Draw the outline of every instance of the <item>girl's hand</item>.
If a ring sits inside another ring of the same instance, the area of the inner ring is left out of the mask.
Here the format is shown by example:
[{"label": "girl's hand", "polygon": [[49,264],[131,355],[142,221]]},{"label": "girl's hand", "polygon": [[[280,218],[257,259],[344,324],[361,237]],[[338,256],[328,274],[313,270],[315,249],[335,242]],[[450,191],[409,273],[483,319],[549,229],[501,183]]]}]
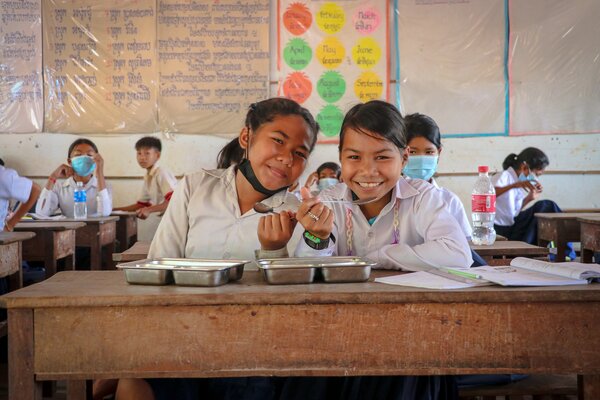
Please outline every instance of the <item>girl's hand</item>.
[{"label": "girl's hand", "polygon": [[146,219],[150,216],[151,212],[150,208],[148,207],[144,207],[137,210],[136,209],[136,214],[137,218],[145,220]]},{"label": "girl's hand", "polygon": [[97,173],[102,174],[103,174],[103,169],[104,161],[102,157],[99,153],[97,153],[92,157],[96,165],[96,169]]},{"label": "girl's hand", "polygon": [[70,165],[64,164],[62,164],[54,170],[49,177],[49,179],[56,181],[58,179],[65,179],[70,177],[73,176],[73,170]]},{"label": "girl's hand", "polygon": [[277,250],[285,247],[291,238],[297,222],[293,213],[285,210],[284,212],[267,215],[260,218],[258,229],[258,237],[261,244],[261,248],[265,250]]},{"label": "girl's hand", "polygon": [[520,181],[514,184],[515,189],[516,188],[522,188],[528,192],[532,192],[536,190],[536,185],[540,185],[536,182],[528,181]]},{"label": "girl's hand", "polygon": [[318,180],[318,175],[316,171],[309,175],[305,183],[304,187],[309,188],[313,186]]},{"label": "girl's hand", "polygon": [[298,210],[296,217],[306,230],[315,236],[326,240],[330,235],[333,229],[334,214],[332,210],[326,206],[316,197],[311,197],[308,188],[302,188],[301,191],[303,201]]}]

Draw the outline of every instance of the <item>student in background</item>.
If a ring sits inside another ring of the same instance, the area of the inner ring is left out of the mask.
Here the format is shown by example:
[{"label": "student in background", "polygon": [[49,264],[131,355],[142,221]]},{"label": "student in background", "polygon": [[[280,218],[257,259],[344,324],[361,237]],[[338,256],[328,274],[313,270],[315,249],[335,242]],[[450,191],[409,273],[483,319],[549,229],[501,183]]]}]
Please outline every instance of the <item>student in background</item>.
[{"label": "student in background", "polygon": [[[230,142],[220,153],[218,164],[223,169],[205,170],[185,176],[177,186],[150,247],[149,257],[172,257],[232,259],[254,259],[257,248],[261,257],[286,256],[286,247],[292,236],[295,226],[294,214],[280,209],[280,213],[265,216],[254,211],[253,206],[257,201],[278,207],[286,195],[288,187],[296,182],[305,169],[308,157],[315,145],[318,127],[310,112],[290,99],[275,98],[251,104],[239,137]],[[208,380],[172,379],[143,380],[135,379],[120,380],[117,395],[118,399],[198,399],[201,391],[203,398],[250,399],[269,400],[274,394],[275,386],[271,378],[236,378]]]},{"label": "student in background", "polygon": [[[37,203],[35,213],[44,216],[50,216],[59,212],[69,218],[74,218],[74,192],[77,186],[77,182],[82,182],[87,195],[87,207],[88,217],[99,216],[109,216],[112,210],[112,188],[105,181],[103,168],[104,162],[96,146],[90,139],[77,139],[69,146],[67,164],[61,164],[50,175]],[[65,181],[56,182],[61,179]]]},{"label": "student in background", "polygon": [[[307,190],[303,189],[304,200],[295,216],[305,229],[304,239],[299,242],[296,253],[299,257],[340,255],[364,256],[377,263],[380,269],[422,270],[441,266],[469,268],[472,262],[471,252],[464,234],[454,217],[448,212],[440,191],[424,181],[416,179],[407,180],[402,177],[401,172],[409,157],[404,120],[398,110],[391,104],[376,100],[354,106],[346,115],[342,123],[339,146],[342,183],[321,193],[318,198],[310,197]],[[355,377],[344,380],[342,391],[348,400],[401,398],[422,399],[457,399],[455,380],[451,377]],[[331,210],[321,202],[319,198],[348,200],[374,198],[378,200],[363,205],[333,204]]]},{"label": "student in background", "polygon": [[[16,171],[5,167],[1,164],[0,167],[0,231],[12,231],[14,227],[20,220],[34,205],[41,191],[40,186],[26,178],[19,176]],[[19,202],[15,210],[9,210],[10,200],[15,200]]]},{"label": "student in background", "polygon": [[427,115],[416,113],[405,116],[407,139],[409,150],[409,156],[408,161],[403,170],[404,175],[413,179],[421,179],[430,183],[438,189],[447,205],[451,214],[455,217],[466,237],[470,239],[472,234],[472,230],[463,205],[457,195],[445,188],[439,186],[433,177],[437,168],[442,150],[441,136],[439,128],[435,121]]},{"label": "student in background", "polygon": [[[496,210],[494,227],[497,233],[506,237],[510,240],[523,241],[532,244],[537,244],[537,220],[534,213],[551,213],[562,212],[558,205],[550,200],[536,201],[544,188],[538,180],[549,164],[549,160],[545,153],[538,148],[528,147],[517,155],[513,153],[507,156],[502,165],[504,171],[491,177],[496,191]],[[567,257],[574,259],[576,255],[570,243],[567,252]],[[522,209],[531,202],[535,202],[532,206],[525,210]]]},{"label": "student in background", "polygon": [[[433,177],[436,171],[439,161],[439,157],[442,151],[441,134],[438,126],[434,120],[428,116],[418,113],[405,115],[405,120],[409,150],[409,158],[407,163],[403,170],[403,174],[407,177],[413,179],[421,179],[430,183],[439,190],[448,208],[448,210],[454,217],[460,226],[467,240],[471,240],[472,230],[463,205],[458,196],[446,188],[440,187]],[[470,251],[474,261],[471,267],[487,265],[486,261],[474,251]]]},{"label": "student in background", "polygon": [[[340,166],[334,162],[325,162],[318,167],[316,171],[310,174],[307,179],[304,186],[315,195],[324,190],[339,183],[341,171]],[[311,189],[316,183],[317,185],[316,191]]]},{"label": "student in background", "polygon": [[162,149],[162,145],[160,139],[150,136],[142,138],[136,142],[135,147],[137,154],[137,161],[140,166],[146,170],[141,196],[136,203],[127,206],[115,208],[118,211],[136,211],[138,218],[145,219],[152,213],[157,213],[161,214],[166,210],[171,196],[177,183],[175,176],[167,169],[159,164]]}]

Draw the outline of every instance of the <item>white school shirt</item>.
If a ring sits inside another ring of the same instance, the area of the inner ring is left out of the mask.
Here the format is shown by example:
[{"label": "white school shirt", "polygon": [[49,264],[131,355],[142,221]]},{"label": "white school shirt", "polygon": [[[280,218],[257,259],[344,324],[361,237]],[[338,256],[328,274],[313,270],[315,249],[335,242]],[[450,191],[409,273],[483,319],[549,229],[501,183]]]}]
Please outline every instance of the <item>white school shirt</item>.
[{"label": "white school shirt", "polygon": [[[188,258],[241,259],[254,259],[256,250],[261,248],[257,233],[259,219],[264,214],[258,214],[252,209],[241,215],[235,182],[235,165],[226,169],[204,170],[186,176],[180,181],[175,190],[150,246],[148,258],[165,257]],[[272,206],[280,205],[287,191],[282,191],[262,202]],[[302,231],[297,228],[297,234],[290,242],[294,247],[300,236]],[[294,197],[289,192],[287,196]]]},{"label": "white school shirt", "polygon": [[16,171],[0,165],[0,231],[4,230],[5,222],[8,212],[9,203],[11,199],[14,199],[24,203],[28,200],[31,193],[32,181],[26,178],[19,176]]},{"label": "white school shirt", "polygon": [[[68,218],[74,218],[74,191],[76,188],[76,182],[72,176],[64,181],[56,182],[52,190],[44,188],[41,193],[36,205],[36,213],[45,216],[50,216],[56,214],[59,210]],[[93,176],[83,187],[86,192],[87,213],[88,217],[101,216],[109,216],[112,211],[112,188],[107,182],[105,189],[98,192],[98,184],[96,176]]]},{"label": "white school shirt", "polygon": [[[496,197],[496,203],[495,224],[502,226],[512,226],[514,223],[514,218],[520,213],[523,203],[524,198],[527,196],[527,192],[520,188],[513,188]],[[511,166],[508,169],[499,174],[494,175],[492,178],[493,187],[504,187],[518,182],[519,180],[515,170]]]},{"label": "white school shirt", "polygon": [[[376,269],[398,269],[414,271],[428,269],[432,267],[458,267],[469,268],[472,263],[471,253],[467,240],[456,220],[448,211],[439,190],[430,184],[420,179],[406,180],[401,177],[392,193],[392,200],[384,207],[374,223],[370,226],[359,206],[336,203],[331,205],[334,212],[334,227],[332,233],[336,241],[330,240],[329,248],[324,250],[313,250],[301,239],[298,244],[295,255],[301,257],[337,255],[344,256],[348,255],[347,232],[347,209],[351,210],[352,220],[352,255],[364,256],[377,263]],[[352,199],[351,192],[345,184],[339,184],[320,193],[321,199]],[[394,209],[398,201],[398,243],[394,244]]]},{"label": "white school shirt", "polygon": [[149,203],[152,205],[160,204],[165,201],[165,196],[170,193],[173,192],[177,184],[177,180],[173,174],[168,170],[160,165],[156,162],[144,177],[144,183],[141,194],[138,202],[143,203]]},{"label": "white school shirt", "polygon": [[471,239],[472,233],[472,228],[470,224],[463,204],[458,196],[454,193],[444,187],[440,187],[433,177],[431,180],[431,184],[440,191],[443,199],[448,206],[448,210],[454,217],[458,223],[462,230],[467,240]]}]

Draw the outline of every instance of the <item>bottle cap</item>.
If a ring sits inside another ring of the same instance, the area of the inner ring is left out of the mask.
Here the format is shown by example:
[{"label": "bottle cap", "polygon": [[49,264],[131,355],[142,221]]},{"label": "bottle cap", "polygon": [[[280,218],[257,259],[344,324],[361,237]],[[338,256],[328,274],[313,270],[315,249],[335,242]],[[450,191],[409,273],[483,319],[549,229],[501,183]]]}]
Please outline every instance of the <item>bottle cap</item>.
[{"label": "bottle cap", "polygon": [[481,173],[487,173],[489,171],[489,167],[487,166],[479,166],[478,168],[478,172]]}]

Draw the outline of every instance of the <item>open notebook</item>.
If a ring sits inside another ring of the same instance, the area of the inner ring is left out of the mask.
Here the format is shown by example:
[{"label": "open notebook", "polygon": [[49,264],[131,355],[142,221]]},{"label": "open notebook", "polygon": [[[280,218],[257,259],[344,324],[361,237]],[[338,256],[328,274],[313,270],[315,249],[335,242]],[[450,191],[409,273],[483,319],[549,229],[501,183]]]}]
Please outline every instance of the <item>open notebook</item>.
[{"label": "open notebook", "polygon": [[553,263],[545,261],[519,257],[512,260],[509,266],[501,266],[497,267],[487,266],[479,267],[471,269],[470,272],[476,273],[480,278],[505,286],[547,286],[568,285],[585,284],[594,279],[600,279],[600,265],[596,264],[587,264],[575,262],[569,262]]},{"label": "open notebook", "polygon": [[468,269],[450,268],[440,268],[374,279],[377,282],[398,285],[434,289],[460,289],[479,286],[484,282],[506,286],[553,286],[586,284],[590,281],[600,279],[600,264],[586,264],[575,262],[552,263],[544,261],[519,257],[512,260],[509,266],[485,266]]}]

